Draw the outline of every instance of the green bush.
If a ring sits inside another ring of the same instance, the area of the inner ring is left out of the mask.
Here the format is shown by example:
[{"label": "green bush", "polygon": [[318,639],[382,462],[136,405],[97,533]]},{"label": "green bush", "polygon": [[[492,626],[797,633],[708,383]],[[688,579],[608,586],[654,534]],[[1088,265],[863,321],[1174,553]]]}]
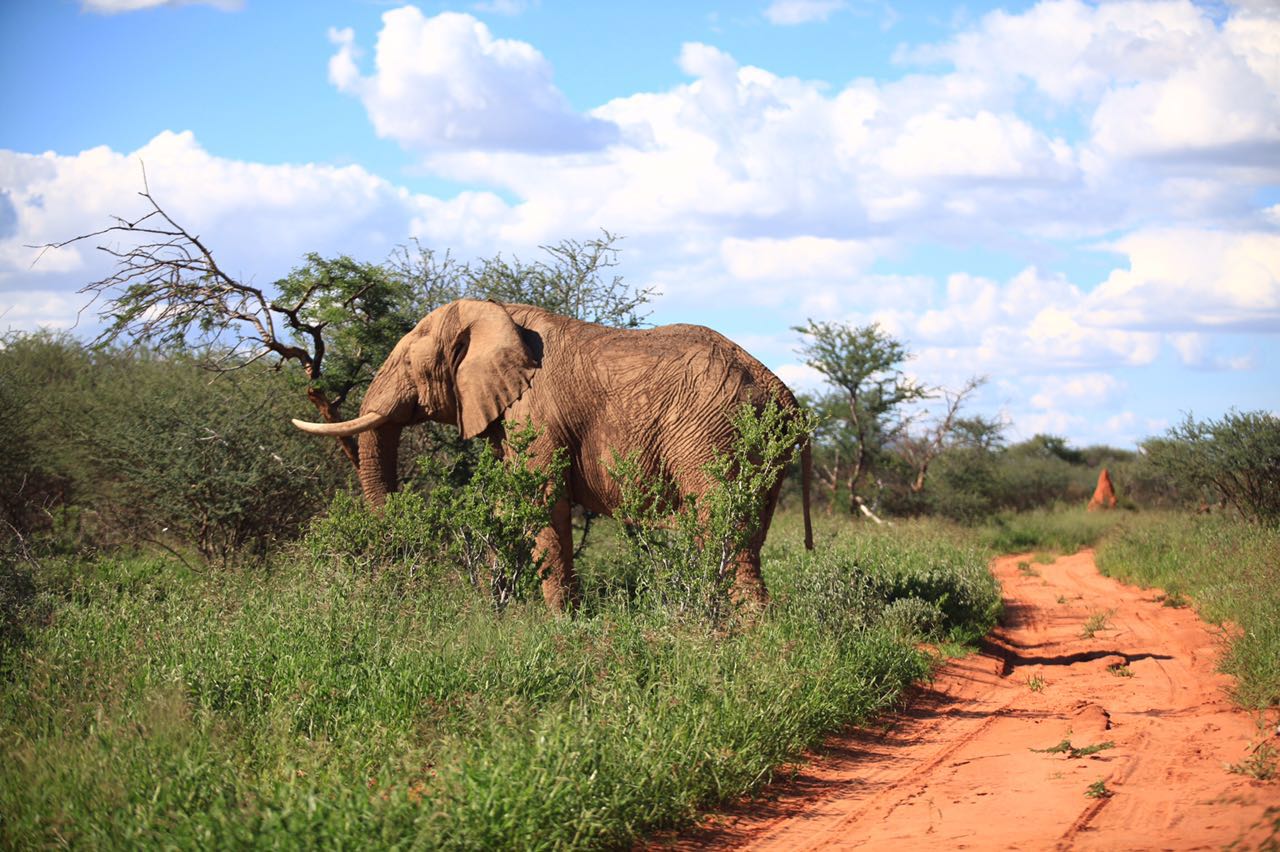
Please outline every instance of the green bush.
[{"label": "green bush", "polygon": [[525,598],[543,569],[534,555],[534,536],[551,522],[551,509],[563,492],[563,480],[568,461],[563,448],[557,448],[552,458],[543,464],[536,463],[530,451],[540,432],[530,424],[522,426],[509,423],[505,427],[504,451],[501,457],[491,444],[482,442],[470,482],[461,489],[435,488],[429,500],[443,511],[438,523],[450,540],[452,553],[459,561],[473,587],[486,590],[494,606],[500,611],[514,600]]},{"label": "green bush", "polygon": [[331,563],[353,572],[374,574],[392,572],[411,582],[428,566],[439,565],[447,549],[439,522],[440,514],[423,495],[413,491],[392,492],[381,511],[371,511],[361,496],[340,490],[333,498],[326,513],[311,520],[304,546],[317,563]]},{"label": "green bush", "polygon": [[776,590],[782,605],[794,618],[811,620],[820,628],[838,635],[883,626],[905,635],[966,642],[976,640],[993,625],[1000,610],[999,586],[987,568],[988,552],[978,545],[958,540],[953,533],[914,522],[901,529],[865,531],[855,536],[841,537],[829,551],[815,558],[805,553],[795,557],[800,563],[787,584]]},{"label": "green bush", "polygon": [[1191,494],[1209,495],[1230,505],[1245,519],[1274,525],[1280,523],[1280,417],[1263,411],[1241,413],[1233,411],[1218,420],[1197,421],[1188,416],[1183,423],[1170,429],[1165,437],[1149,439],[1142,445],[1150,465]]},{"label": "green bush", "polygon": [[[525,598],[542,569],[534,555],[534,536],[550,523],[551,507],[559,497],[567,460],[559,449],[548,464],[536,464],[530,450],[539,433],[532,426],[507,423],[502,456],[488,441],[480,441],[470,465],[470,479],[459,485],[437,484],[425,495],[415,491],[392,492],[382,510],[372,511],[358,498],[341,494],[334,498],[327,515],[313,521],[306,543],[312,557],[371,572],[389,572],[408,582],[425,575],[439,580],[439,572],[425,567],[456,563],[465,579],[476,589],[483,591],[499,612],[515,600]],[[427,480],[445,484],[453,478],[452,472],[432,471],[425,476]],[[422,458],[423,467],[435,466],[435,458]]]},{"label": "green bush", "polygon": [[91,361],[76,341],[62,335],[43,332],[32,334],[11,333],[0,337],[0,434],[5,435],[5,452],[0,455],[0,554],[18,545],[17,536],[26,539],[46,532],[67,521],[73,503],[79,496],[85,471],[75,463],[72,436],[83,422],[83,408],[75,391]]},{"label": "green bush", "polygon": [[760,515],[774,483],[797,453],[797,445],[813,426],[810,419],[784,410],[773,399],[760,409],[746,403],[731,416],[737,437],[727,452],[718,451],[704,469],[711,486],[699,496],[682,494],[677,506],[669,476],[646,483],[635,457],[614,457],[612,472],[623,498],[614,516],[624,525],[627,547],[623,571],[639,576],[645,590],[659,606],[678,619],[694,618],[713,626],[723,625],[736,610],[730,596],[738,557],[758,531]]},{"label": "green bush", "polygon": [[224,563],[239,558],[261,559],[275,542],[295,536],[328,499],[337,483],[345,480],[348,472],[332,459],[332,448],[309,439],[291,426],[289,418],[303,413],[291,402],[300,398],[285,376],[263,369],[211,375],[183,356],[161,357],[146,353],[110,354],[92,372],[88,403],[88,426],[79,439],[86,463],[96,472],[94,507],[121,542],[174,540],[194,547],[204,559]]}]

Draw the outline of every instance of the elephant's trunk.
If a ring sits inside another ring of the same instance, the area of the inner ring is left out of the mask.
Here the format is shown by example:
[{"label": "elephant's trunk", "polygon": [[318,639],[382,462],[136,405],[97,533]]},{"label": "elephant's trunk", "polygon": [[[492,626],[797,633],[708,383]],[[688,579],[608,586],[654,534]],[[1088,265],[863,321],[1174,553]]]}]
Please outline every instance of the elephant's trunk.
[{"label": "elephant's trunk", "polygon": [[380,508],[385,502],[387,494],[395,489],[397,482],[398,449],[402,428],[401,424],[388,424],[361,433],[359,437],[359,476],[365,498],[371,507]]}]

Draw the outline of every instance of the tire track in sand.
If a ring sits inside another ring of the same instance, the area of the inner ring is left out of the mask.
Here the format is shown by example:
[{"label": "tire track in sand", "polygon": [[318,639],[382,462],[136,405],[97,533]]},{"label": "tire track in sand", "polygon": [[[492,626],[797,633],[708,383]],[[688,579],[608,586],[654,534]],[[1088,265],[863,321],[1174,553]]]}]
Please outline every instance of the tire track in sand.
[{"label": "tire track in sand", "polygon": [[[796,850],[880,849],[1007,849],[1134,850],[1256,848],[1269,841],[1280,845],[1280,787],[1228,772],[1226,766],[1247,756],[1258,735],[1253,718],[1229,703],[1230,678],[1215,671],[1222,632],[1201,622],[1191,610],[1163,607],[1156,592],[1123,585],[1099,574],[1088,550],[1026,572],[1018,569],[1019,556],[1001,557],[991,565],[1003,588],[1006,612],[977,655],[949,662],[928,685],[915,689],[906,708],[872,726],[835,737],[790,779],[677,837],[655,841],[654,848]],[[1038,752],[1065,739],[1077,747],[1112,741],[1114,747],[1080,759]],[[1091,615],[1105,613],[1107,626],[1086,637],[1082,629]],[[1112,795],[1089,799],[1085,790],[1101,780]]]}]

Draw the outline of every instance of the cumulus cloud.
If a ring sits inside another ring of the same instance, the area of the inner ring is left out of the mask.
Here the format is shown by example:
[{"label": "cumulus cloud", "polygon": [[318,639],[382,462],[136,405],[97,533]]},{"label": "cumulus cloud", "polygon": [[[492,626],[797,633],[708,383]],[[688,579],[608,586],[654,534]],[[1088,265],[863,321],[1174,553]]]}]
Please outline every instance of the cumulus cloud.
[{"label": "cumulus cloud", "polygon": [[1043,409],[1074,408],[1098,408],[1110,405],[1125,388],[1125,384],[1111,374],[1094,372],[1074,375],[1069,377],[1050,376],[1039,379],[1039,390],[1029,399],[1032,406]]},{"label": "cumulus cloud", "polygon": [[1088,296],[1083,313],[1095,324],[1114,327],[1182,330],[1227,329],[1280,332],[1280,234],[1265,232],[1232,233],[1184,228],[1140,230],[1118,240],[1113,247],[1129,256],[1129,268],[1115,270]]},{"label": "cumulus cloud", "polygon": [[826,20],[834,13],[847,7],[845,0],[773,0],[765,10],[763,14],[768,21],[776,25],[795,25]]},{"label": "cumulus cloud", "polygon": [[0,233],[0,327],[69,326],[84,301],[75,291],[107,272],[109,259],[94,247],[113,238],[47,251],[32,248],[104,228],[115,215],[133,219],[148,208],[136,194],[142,189],[142,163],[153,195],[173,218],[199,234],[229,273],[265,286],[300,262],[306,252],[341,253],[377,260],[414,235],[459,251],[488,249],[487,242],[471,243],[475,222],[501,220],[503,202],[487,193],[469,192],[447,201],[407,192],[358,166],[268,165],[221,158],[207,152],[191,134],[163,132],[136,151],[125,154],[101,147],[66,156],[0,151],[0,177],[8,224]]},{"label": "cumulus cloud", "polygon": [[721,244],[721,254],[728,272],[737,279],[746,280],[772,279],[782,281],[846,278],[856,274],[876,256],[876,247],[873,241],[838,240],[813,237],[797,237],[788,239],[763,238],[747,240],[727,237]]},{"label": "cumulus cloud", "polygon": [[898,59],[908,62],[953,64],[954,75],[1009,100],[1028,89],[1056,109],[1076,110],[1088,124],[1090,146],[1103,158],[1195,157],[1236,164],[1247,154],[1272,169],[1280,167],[1280,158],[1273,151],[1280,137],[1280,27],[1278,16],[1246,7],[1238,8],[1218,27],[1204,9],[1186,0],[1155,3],[1132,0],[1094,5],[1074,0],[1046,0],[1019,14],[991,11],[979,24],[944,44],[901,49]]},{"label": "cumulus cloud", "polygon": [[561,91],[554,85],[551,64],[527,42],[495,38],[486,25],[468,14],[446,12],[429,18],[412,5],[384,12],[374,56],[374,73],[362,75],[353,29],[331,29],[329,36],[338,49],[329,62],[329,80],[340,90],[361,100],[378,136],[395,140],[407,149],[430,151],[458,149],[551,152],[587,150],[603,146],[615,140],[617,131],[607,121],[575,113]]},{"label": "cumulus cloud", "polygon": [[226,11],[238,10],[243,7],[243,0],[81,0],[81,8],[85,11],[103,14],[116,14],[160,7],[172,7],[192,5],[208,5]]}]

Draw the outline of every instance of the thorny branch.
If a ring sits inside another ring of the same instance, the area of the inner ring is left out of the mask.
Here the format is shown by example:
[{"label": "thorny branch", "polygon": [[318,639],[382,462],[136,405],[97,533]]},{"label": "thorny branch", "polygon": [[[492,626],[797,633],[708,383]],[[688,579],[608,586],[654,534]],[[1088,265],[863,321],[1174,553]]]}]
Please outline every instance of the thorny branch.
[{"label": "thorny branch", "polygon": [[[114,225],[42,247],[45,251],[63,248],[87,241],[103,240],[96,248],[115,260],[113,273],[83,286],[79,292],[90,297],[85,309],[104,299],[99,315],[105,326],[94,342],[100,346],[124,339],[139,343],[178,346],[218,343],[225,347],[221,355],[207,366],[220,373],[241,369],[273,353],[283,362],[297,361],[313,384],[321,378],[325,353],[323,326],[306,322],[300,315],[315,287],[289,309],[270,300],[262,289],[234,278],[223,270],[201,238],[176,222],[152,196],[143,171],[143,189],[139,194],[151,209],[135,219],[113,216]],[[346,393],[331,398],[313,385],[306,394],[326,422],[341,420],[338,409]],[[274,313],[280,316],[283,326],[297,338],[310,341],[310,351],[278,333]],[[358,461],[354,440],[338,438],[339,446],[354,465]]]},{"label": "thorny branch", "polygon": [[[959,390],[939,389],[945,401],[945,413],[921,437],[915,438],[908,435],[900,447],[901,454],[917,473],[910,487],[912,493],[923,491],[929,466],[946,448],[947,439],[952,435],[960,409],[965,399],[987,382],[986,377],[975,376],[968,379]],[[903,422],[902,429],[905,435],[909,427],[910,420]]]}]

